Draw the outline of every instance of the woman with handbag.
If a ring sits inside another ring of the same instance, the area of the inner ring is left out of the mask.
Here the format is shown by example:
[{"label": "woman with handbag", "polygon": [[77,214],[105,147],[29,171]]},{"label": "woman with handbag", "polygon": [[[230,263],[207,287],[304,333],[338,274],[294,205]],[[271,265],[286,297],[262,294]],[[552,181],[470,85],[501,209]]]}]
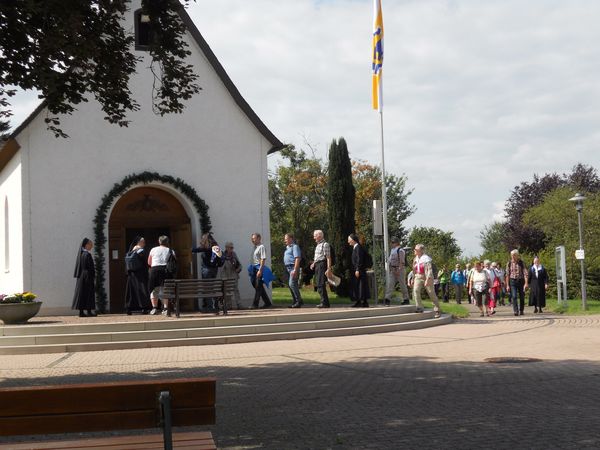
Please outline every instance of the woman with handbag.
[{"label": "woman with handbag", "polygon": [[125,257],[125,263],[127,274],[127,280],[125,292],[125,308],[127,315],[131,315],[133,311],[141,311],[146,315],[152,308],[148,292],[148,270],[147,259],[145,255],[145,239],[140,236],[136,236],[130,245],[129,250]]},{"label": "woman with handbag", "polygon": [[469,278],[469,283],[468,290],[473,296],[480,311],[480,317],[484,317],[484,310],[486,316],[490,316],[488,307],[489,303],[489,293],[491,285],[491,281],[488,272],[483,269],[483,264],[481,261],[477,261],[470,277]]},{"label": "woman with handbag", "polygon": [[[201,257],[202,265],[201,269],[202,279],[213,279],[217,277],[219,267],[223,266],[224,261],[222,251],[217,242],[213,237],[212,233],[208,232],[203,234],[198,247],[192,249],[192,253],[200,253]],[[219,307],[215,304],[215,300],[210,298],[204,298],[202,301],[202,305],[197,305],[197,308],[202,312],[214,312]]]}]

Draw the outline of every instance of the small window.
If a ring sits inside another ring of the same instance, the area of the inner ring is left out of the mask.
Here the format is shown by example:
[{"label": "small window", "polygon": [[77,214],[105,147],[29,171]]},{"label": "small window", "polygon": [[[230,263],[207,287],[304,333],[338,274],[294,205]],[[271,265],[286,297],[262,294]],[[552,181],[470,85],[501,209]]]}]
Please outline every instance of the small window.
[{"label": "small window", "polygon": [[147,50],[152,40],[152,35],[150,25],[150,19],[147,14],[143,14],[141,8],[134,12],[135,30],[135,45],[137,50]]},{"label": "small window", "polygon": [[4,205],[4,245],[5,249],[4,256],[4,268],[7,273],[10,269],[10,259],[9,236],[9,210],[8,199],[6,195]]}]

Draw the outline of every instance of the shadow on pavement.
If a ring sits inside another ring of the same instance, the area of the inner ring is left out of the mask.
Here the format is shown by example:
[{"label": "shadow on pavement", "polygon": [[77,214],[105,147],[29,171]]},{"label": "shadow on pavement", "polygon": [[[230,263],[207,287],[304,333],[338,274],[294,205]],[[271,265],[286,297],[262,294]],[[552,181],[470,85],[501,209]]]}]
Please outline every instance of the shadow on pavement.
[{"label": "shadow on pavement", "polygon": [[582,360],[545,361],[522,364],[497,364],[481,362],[440,362],[428,357],[381,357],[326,360],[321,361],[289,358],[290,362],[240,366],[242,360],[227,361],[222,365],[183,368],[167,367],[135,372],[115,372],[57,376],[40,379],[33,378],[3,379],[0,386],[44,385],[102,381],[213,376],[218,379],[217,402],[217,425],[205,428],[213,432],[219,448],[314,449],[376,448],[381,449],[505,448],[509,449],[600,448],[600,363]]}]

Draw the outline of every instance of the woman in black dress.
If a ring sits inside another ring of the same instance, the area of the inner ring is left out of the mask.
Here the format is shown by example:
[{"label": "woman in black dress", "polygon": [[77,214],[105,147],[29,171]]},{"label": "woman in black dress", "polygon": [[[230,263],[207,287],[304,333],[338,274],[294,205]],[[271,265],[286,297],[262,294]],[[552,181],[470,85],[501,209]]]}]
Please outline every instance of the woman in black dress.
[{"label": "woman in black dress", "polygon": [[527,281],[530,290],[529,299],[529,306],[535,306],[534,313],[543,313],[543,309],[546,305],[546,291],[548,287],[548,273],[544,266],[541,265],[538,257],[536,256],[533,263],[528,272]]},{"label": "woman in black dress", "polygon": [[92,256],[90,252],[93,247],[93,243],[89,238],[84,238],[82,242],[77,256],[74,277],[77,279],[72,307],[75,310],[79,310],[79,317],[92,317],[96,316],[95,309],[95,268]]},{"label": "woman in black dress", "polygon": [[127,274],[127,280],[125,294],[125,307],[127,315],[131,315],[133,311],[141,311],[146,314],[152,309],[148,291],[148,274],[147,257],[145,253],[145,239],[140,236],[136,236],[130,246],[125,259]]}]

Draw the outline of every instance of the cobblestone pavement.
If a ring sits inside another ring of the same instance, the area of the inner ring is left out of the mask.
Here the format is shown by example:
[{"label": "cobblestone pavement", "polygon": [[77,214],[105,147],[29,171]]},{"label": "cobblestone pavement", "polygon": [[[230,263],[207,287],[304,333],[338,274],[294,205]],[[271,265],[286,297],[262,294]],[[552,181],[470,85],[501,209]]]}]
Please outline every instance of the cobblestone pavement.
[{"label": "cobblestone pavement", "polygon": [[[6,386],[164,377],[215,376],[219,379],[217,397],[217,425],[210,427],[221,449],[435,449],[458,448],[555,449],[600,448],[600,316],[563,317],[546,314],[514,317],[506,306],[493,318],[470,318],[436,328],[362,336],[159,349],[112,351],[46,355],[0,356],[0,386]],[[539,362],[489,363],[486,359],[504,357],[537,358]]]}]

